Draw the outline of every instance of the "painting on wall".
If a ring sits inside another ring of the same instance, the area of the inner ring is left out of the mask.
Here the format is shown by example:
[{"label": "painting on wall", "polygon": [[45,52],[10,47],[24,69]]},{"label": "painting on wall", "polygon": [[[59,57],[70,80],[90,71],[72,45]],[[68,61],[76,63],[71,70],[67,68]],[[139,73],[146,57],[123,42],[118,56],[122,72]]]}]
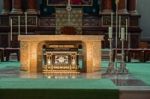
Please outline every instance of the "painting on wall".
[{"label": "painting on wall", "polygon": [[92,6],[93,0],[52,0],[47,0],[47,5],[50,6],[66,6],[68,3],[70,1],[71,5],[74,6]]}]

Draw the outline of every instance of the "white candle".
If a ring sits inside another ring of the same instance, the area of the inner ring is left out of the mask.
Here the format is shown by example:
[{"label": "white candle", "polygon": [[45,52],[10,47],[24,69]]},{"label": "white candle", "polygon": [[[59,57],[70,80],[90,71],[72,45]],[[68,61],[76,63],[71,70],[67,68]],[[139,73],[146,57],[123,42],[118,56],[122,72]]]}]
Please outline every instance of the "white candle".
[{"label": "white candle", "polygon": [[113,11],[111,14],[111,27],[113,27]]},{"label": "white candle", "polygon": [[126,41],[128,38],[128,19],[126,19]]},{"label": "white candle", "polygon": [[12,17],[10,20],[10,41],[12,41]]},{"label": "white candle", "polygon": [[112,27],[109,27],[108,30],[108,34],[110,39],[112,39]]},{"label": "white candle", "polygon": [[27,12],[25,12],[25,33],[27,36]]},{"label": "white candle", "polygon": [[18,16],[18,35],[20,35],[20,16]]},{"label": "white candle", "polygon": [[125,38],[125,28],[121,28],[121,40],[124,40]]}]

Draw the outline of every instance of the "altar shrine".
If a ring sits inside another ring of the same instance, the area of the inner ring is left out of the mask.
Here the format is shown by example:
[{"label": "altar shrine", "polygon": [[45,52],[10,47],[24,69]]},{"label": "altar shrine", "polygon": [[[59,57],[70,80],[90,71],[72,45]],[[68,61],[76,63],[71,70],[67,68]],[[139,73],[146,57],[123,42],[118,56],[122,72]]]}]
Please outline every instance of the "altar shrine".
[{"label": "altar shrine", "polygon": [[[88,73],[93,72],[100,70],[101,62],[101,41],[103,40],[103,36],[85,35],[20,35],[18,39],[19,39],[20,43],[20,51],[21,57],[20,55],[21,63],[21,69],[25,71],[27,71],[31,73],[54,72],[84,72]],[[81,53],[83,60],[83,65],[81,69],[78,63],[78,59],[79,51],[78,53],[79,47],[79,45],[83,46],[82,47],[82,53]]]}]

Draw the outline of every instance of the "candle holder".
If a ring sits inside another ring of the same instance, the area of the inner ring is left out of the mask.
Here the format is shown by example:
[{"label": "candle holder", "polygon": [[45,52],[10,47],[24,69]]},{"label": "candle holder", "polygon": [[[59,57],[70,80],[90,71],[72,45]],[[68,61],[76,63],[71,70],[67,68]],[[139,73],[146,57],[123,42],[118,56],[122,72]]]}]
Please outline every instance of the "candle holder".
[{"label": "candle holder", "polygon": [[110,43],[109,46],[110,44],[109,57],[109,62],[108,67],[106,72],[109,73],[115,73],[116,71],[115,66],[114,68],[113,56],[113,52],[112,43],[113,39],[111,38],[108,39]]},{"label": "candle holder", "polygon": [[27,34],[28,30],[28,17],[27,12],[23,13],[25,14],[25,33],[27,36],[28,32]]},{"label": "candle holder", "polygon": [[124,32],[120,34],[122,35],[121,38],[122,45],[121,52],[121,58],[122,56],[120,66],[118,70],[118,73],[128,73],[128,69],[126,68],[126,64],[124,59],[125,57],[124,58],[125,54],[124,45],[125,38],[124,40],[125,36]]}]

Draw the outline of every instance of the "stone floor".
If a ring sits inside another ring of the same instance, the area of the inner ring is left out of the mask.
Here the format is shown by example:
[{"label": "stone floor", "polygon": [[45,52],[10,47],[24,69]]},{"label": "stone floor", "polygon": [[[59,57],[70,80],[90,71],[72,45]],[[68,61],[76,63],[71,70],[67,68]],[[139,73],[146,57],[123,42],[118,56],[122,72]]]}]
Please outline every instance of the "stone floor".
[{"label": "stone floor", "polygon": [[126,74],[109,74],[105,73],[106,69],[106,67],[102,67],[102,70],[98,72],[92,73],[87,73],[89,74],[83,73],[67,73],[63,74],[65,73],[49,74],[51,73],[43,74],[29,74],[25,72],[19,70],[19,69],[16,65],[16,67],[11,66],[7,66],[3,68],[0,68],[0,78],[41,78],[41,77],[49,79],[72,79],[79,78],[96,79],[107,78],[112,80],[117,86],[149,86],[146,83],[141,80],[136,78],[131,74],[130,73]]}]

